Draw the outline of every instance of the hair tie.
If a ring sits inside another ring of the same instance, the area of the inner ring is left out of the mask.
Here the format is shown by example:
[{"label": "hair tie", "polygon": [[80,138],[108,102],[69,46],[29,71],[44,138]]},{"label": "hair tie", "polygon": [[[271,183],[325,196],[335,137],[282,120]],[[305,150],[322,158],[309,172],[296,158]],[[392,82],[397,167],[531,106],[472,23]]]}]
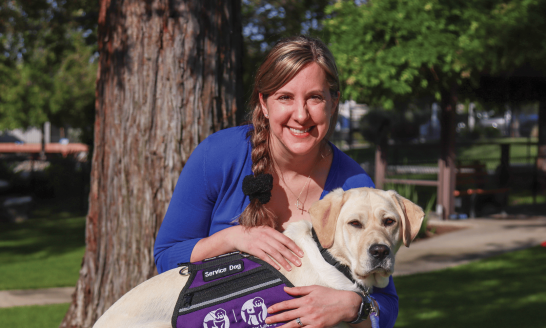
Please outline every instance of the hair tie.
[{"label": "hair tie", "polygon": [[242,187],[244,195],[249,196],[250,202],[257,198],[262,205],[268,203],[271,197],[271,191],[273,187],[273,176],[270,174],[260,174],[256,176],[255,177],[253,174],[245,176]]}]

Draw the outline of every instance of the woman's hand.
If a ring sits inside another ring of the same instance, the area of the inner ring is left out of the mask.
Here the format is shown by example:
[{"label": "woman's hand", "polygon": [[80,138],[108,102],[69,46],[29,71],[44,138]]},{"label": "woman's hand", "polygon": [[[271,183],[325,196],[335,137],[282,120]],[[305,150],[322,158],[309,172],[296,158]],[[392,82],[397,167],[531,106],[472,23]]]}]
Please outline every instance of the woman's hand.
[{"label": "woman's hand", "polygon": [[245,228],[241,226],[235,226],[227,229],[230,235],[229,239],[234,249],[253,255],[263,260],[279,270],[280,268],[278,264],[282,265],[286,270],[290,271],[291,267],[290,263],[300,267],[301,263],[298,257],[303,257],[304,253],[291,239],[274,229],[266,226],[262,226],[249,228]]},{"label": "woman's hand", "polygon": [[299,324],[295,320],[299,317],[304,327],[314,328],[315,327],[332,327],[343,321],[351,321],[355,319],[358,313],[361,302],[361,298],[355,292],[337,290],[330,288],[313,285],[315,286],[298,287],[290,288],[286,287],[284,291],[293,296],[300,296],[300,297],[273,305],[268,309],[268,313],[276,313],[282,311],[287,311],[267,318],[265,323],[270,324],[281,322],[288,322],[279,328],[301,328]]}]

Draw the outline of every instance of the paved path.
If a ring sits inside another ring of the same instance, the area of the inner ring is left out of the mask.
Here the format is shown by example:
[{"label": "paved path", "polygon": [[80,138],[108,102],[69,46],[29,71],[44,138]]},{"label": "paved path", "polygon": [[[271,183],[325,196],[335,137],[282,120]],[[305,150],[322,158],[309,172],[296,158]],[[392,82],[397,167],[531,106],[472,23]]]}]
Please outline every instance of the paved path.
[{"label": "paved path", "polygon": [[71,296],[74,290],[74,287],[64,287],[60,288],[37,289],[31,290],[14,290],[0,291],[0,308],[33,305],[42,305],[62,303],[67,303],[71,301]]},{"label": "paved path", "polygon": [[451,221],[431,221],[431,225],[453,225],[467,228],[412,243],[408,249],[402,246],[397,255],[395,267],[395,276],[431,271],[459,265],[471,261],[507,252],[539,245],[546,240],[546,217],[536,217],[529,219],[505,220],[481,219],[475,219]]},{"label": "paved path", "polygon": [[[402,246],[398,253],[395,268],[395,276],[411,274],[436,270],[454,266],[498,254],[539,245],[546,240],[546,216],[525,219],[509,220],[475,219],[445,222],[441,221],[430,221],[431,225],[453,225],[466,228],[464,229],[440,235],[432,238],[412,243],[409,249]],[[70,302],[74,287],[33,290],[22,290],[0,291],[0,307],[6,307],[30,305],[40,305]]]}]

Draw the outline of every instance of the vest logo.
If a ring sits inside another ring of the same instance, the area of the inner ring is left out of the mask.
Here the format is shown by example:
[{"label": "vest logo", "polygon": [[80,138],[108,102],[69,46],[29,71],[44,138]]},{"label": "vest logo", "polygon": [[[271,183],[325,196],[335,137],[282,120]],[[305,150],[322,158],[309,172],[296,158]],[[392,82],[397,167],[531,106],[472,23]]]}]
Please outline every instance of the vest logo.
[{"label": "vest logo", "polygon": [[203,324],[203,328],[229,328],[230,326],[230,322],[228,318],[227,314],[225,310],[221,308],[218,309],[210,312],[205,316],[205,318]]},{"label": "vest logo", "polygon": [[254,297],[256,298],[246,301],[243,305],[241,311],[241,316],[246,323],[251,326],[263,326],[265,322],[267,315],[267,308],[264,301],[261,297]]},{"label": "vest logo", "polygon": [[240,260],[235,261],[224,264],[208,269],[202,271],[203,275],[203,281],[207,282],[216,279],[228,276],[237,273],[244,271],[244,261]]}]

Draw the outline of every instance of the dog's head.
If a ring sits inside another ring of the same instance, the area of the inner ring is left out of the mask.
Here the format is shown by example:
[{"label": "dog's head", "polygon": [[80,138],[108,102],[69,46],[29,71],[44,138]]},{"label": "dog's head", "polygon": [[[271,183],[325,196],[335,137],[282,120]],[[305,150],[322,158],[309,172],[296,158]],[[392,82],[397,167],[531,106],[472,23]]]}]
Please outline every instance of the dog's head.
[{"label": "dog's head", "polygon": [[420,207],[393,191],[386,191],[369,188],[357,188],[346,191],[339,189],[334,190],[321,200],[313,204],[309,211],[314,229],[321,244],[325,248],[340,262],[350,267],[354,279],[367,286],[386,287],[394,268],[394,257],[402,243],[408,247],[419,231],[425,213]]},{"label": "dog's head", "polygon": [[257,297],[253,300],[253,305],[256,307],[262,306],[264,302],[263,298]]},{"label": "dog's head", "polygon": [[226,315],[226,311],[223,309],[219,309],[214,313],[216,320],[223,320]]}]

